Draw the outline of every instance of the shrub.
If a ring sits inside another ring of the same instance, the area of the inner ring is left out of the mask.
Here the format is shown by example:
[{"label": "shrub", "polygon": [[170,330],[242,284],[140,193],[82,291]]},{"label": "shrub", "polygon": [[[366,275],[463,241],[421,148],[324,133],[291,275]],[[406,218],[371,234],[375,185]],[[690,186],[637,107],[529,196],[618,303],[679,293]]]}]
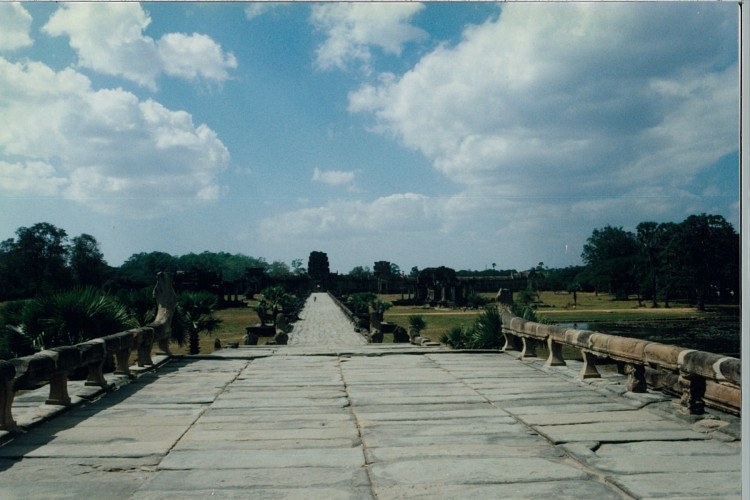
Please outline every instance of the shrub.
[{"label": "shrub", "polygon": [[199,354],[199,333],[209,334],[217,329],[222,320],[214,317],[213,312],[218,308],[218,296],[207,292],[182,292],[179,297],[172,323],[172,340],[176,341],[179,345],[183,345],[187,335],[189,342],[189,354]]},{"label": "shrub", "polygon": [[426,328],[426,323],[421,315],[413,315],[408,318],[409,323],[410,327],[415,329],[419,332]]},{"label": "shrub", "polygon": [[440,337],[440,342],[449,346],[455,349],[465,349],[469,347],[473,333],[473,327],[464,328],[463,326],[457,326],[452,328]]},{"label": "shrub", "polygon": [[87,287],[54,294],[31,301],[24,309],[22,323],[16,326],[16,331],[25,337],[38,350],[59,346],[71,345],[95,338],[119,332],[137,326],[126,308],[112,297],[93,287]]},{"label": "shrub", "polygon": [[504,338],[502,334],[502,318],[498,308],[492,307],[484,311],[475,321],[469,347],[473,349],[498,349],[504,346]]},{"label": "shrub", "polygon": [[475,293],[467,296],[467,303],[470,307],[477,308],[477,309],[483,307],[489,303],[489,299],[485,297]]}]

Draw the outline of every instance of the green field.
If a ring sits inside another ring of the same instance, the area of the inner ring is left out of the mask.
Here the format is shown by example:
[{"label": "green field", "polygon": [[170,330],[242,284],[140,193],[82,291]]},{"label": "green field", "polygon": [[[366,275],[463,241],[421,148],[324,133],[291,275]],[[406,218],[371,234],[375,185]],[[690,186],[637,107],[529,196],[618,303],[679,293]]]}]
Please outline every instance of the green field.
[{"label": "green field", "polygon": [[[573,307],[573,295],[563,292],[540,292],[537,307],[538,314],[552,322],[586,322],[628,320],[655,320],[709,318],[716,312],[702,312],[681,303],[675,303],[667,310],[661,303],[659,308],[653,308],[646,302],[639,305],[637,300],[614,300],[613,296],[606,294],[578,293],[577,307]],[[421,315],[428,326],[421,334],[438,342],[440,336],[455,326],[469,326],[482,311],[415,306],[394,306],[384,313],[384,321],[391,322],[408,329],[408,317],[414,315]],[[247,308],[231,308],[218,311],[215,315],[223,321],[218,330],[211,335],[202,335],[200,342],[201,353],[211,353],[214,349],[214,340],[218,337],[223,347],[228,342],[244,342],[245,327],[259,323],[258,316],[252,308],[258,302],[251,300]],[[379,295],[378,299],[390,302],[400,299],[400,295]],[[176,353],[187,353],[187,345],[180,347],[175,344],[172,351]],[[392,336],[386,333],[384,342],[392,342]],[[482,295],[494,299],[494,294],[487,293]],[[263,343],[268,339],[261,339],[259,343]]]}]

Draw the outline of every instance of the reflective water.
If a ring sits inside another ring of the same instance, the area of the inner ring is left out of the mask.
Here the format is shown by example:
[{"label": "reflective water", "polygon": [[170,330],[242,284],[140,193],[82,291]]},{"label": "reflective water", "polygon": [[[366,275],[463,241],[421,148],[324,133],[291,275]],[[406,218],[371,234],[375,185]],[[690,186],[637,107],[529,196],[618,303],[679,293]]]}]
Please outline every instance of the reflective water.
[{"label": "reflective water", "polygon": [[723,316],[718,318],[681,320],[620,320],[612,322],[572,323],[560,323],[557,325],[567,327],[647,340],[736,357],[740,358],[740,320],[738,316]]}]

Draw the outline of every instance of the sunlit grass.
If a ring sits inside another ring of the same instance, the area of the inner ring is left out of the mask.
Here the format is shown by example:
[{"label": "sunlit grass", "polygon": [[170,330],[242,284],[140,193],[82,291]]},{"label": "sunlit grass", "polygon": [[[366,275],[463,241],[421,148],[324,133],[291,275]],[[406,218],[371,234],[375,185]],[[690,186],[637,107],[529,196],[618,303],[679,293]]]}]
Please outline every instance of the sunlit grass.
[{"label": "sunlit grass", "polygon": [[[211,354],[214,350],[215,339],[219,339],[223,348],[229,342],[239,342],[241,345],[244,341],[246,327],[260,323],[257,313],[252,309],[258,302],[255,300],[250,300],[247,307],[243,308],[233,308],[223,309],[215,312],[214,316],[223,321],[211,335],[201,334],[199,342],[200,350],[200,354]],[[170,346],[171,350],[174,354],[187,354],[189,346],[186,342],[182,347],[173,342]]]}]

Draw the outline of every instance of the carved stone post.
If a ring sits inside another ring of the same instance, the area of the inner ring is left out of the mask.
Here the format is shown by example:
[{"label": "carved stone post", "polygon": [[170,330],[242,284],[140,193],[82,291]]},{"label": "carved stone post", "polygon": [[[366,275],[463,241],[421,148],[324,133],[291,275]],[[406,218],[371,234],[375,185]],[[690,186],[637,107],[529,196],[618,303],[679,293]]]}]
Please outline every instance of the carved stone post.
[{"label": "carved stone post", "polygon": [[522,346],[519,338],[512,333],[512,331],[505,328],[503,328],[503,334],[505,338],[505,344],[502,350],[503,352],[518,351],[520,352],[522,350]]},{"label": "carved stone post", "polygon": [[88,375],[84,385],[87,386],[98,386],[103,388],[107,387],[108,384],[103,374],[104,358],[102,361],[97,363],[93,363],[88,366]]},{"label": "carved stone post", "polygon": [[579,378],[583,379],[596,378],[601,378],[601,375],[598,371],[596,367],[596,357],[592,353],[585,351],[581,351],[583,359],[583,366],[579,374]]},{"label": "carved stone post", "polygon": [[11,413],[13,399],[15,394],[13,386],[13,381],[15,374],[15,367],[6,361],[0,360],[0,430],[10,430],[17,427]]},{"label": "carved stone post", "polygon": [[681,372],[678,378],[678,383],[682,391],[681,400],[681,411],[686,414],[693,415],[703,414],[705,405],[703,398],[705,391],[705,379],[700,376],[692,375]]},{"label": "carved stone post", "polygon": [[49,382],[50,388],[49,398],[45,402],[45,404],[52,405],[68,405],[72,402],[67,391],[68,373],[66,372],[57,372],[51,375]]},{"label": "carved stone post", "polygon": [[116,366],[114,373],[116,375],[131,375],[129,365],[130,349],[122,349],[115,354],[115,358]]},{"label": "carved stone post", "polygon": [[534,339],[527,337],[521,337],[522,342],[523,346],[522,350],[519,356],[519,359],[533,358],[537,356],[536,354],[535,345],[536,341]]},{"label": "carved stone post", "polygon": [[645,377],[645,369],[644,365],[628,363],[624,363],[623,373],[628,376],[627,385],[627,390],[636,393],[645,393],[647,390],[647,385]]},{"label": "carved stone post", "polygon": [[153,291],[153,295],[157,302],[157,313],[155,321],[149,326],[154,328],[155,335],[158,339],[159,354],[171,356],[169,345],[171,330],[171,324],[177,301],[177,297],[174,291],[172,284],[173,279],[171,274],[160,272],[157,276],[157,283]]},{"label": "carved stone post", "polygon": [[154,330],[151,328],[143,328],[141,333],[142,337],[137,352],[137,366],[142,367],[154,364],[151,357],[151,353],[154,336]]},{"label": "carved stone post", "polygon": [[546,366],[566,366],[562,353],[562,345],[559,343],[554,341],[551,336],[547,338],[547,343],[549,351],[549,356],[546,362]]}]

